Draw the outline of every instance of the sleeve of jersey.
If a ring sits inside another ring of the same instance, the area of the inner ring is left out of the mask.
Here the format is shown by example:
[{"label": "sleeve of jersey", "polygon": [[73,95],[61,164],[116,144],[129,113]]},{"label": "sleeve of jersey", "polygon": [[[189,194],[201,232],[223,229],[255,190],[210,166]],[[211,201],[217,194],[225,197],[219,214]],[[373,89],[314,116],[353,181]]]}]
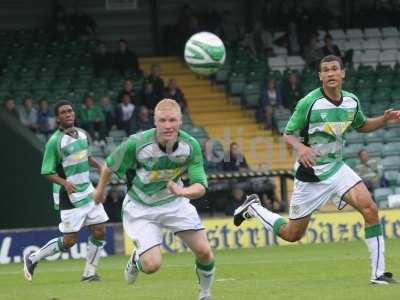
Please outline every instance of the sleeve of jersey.
[{"label": "sleeve of jersey", "polygon": [[47,143],[45,149],[45,151],[42,163],[41,172],[42,175],[46,175],[53,174],[57,173],[57,166],[59,162],[59,152],[57,148],[57,140],[55,139],[50,139]]},{"label": "sleeve of jersey", "polygon": [[127,170],[134,167],[136,160],[136,144],[135,139],[132,137],[122,143],[107,157],[106,162],[107,167],[110,169],[120,177],[124,176]]},{"label": "sleeve of jersey", "polygon": [[198,183],[202,185],[206,188],[208,187],[207,175],[206,174],[204,168],[203,157],[199,143],[195,141],[191,143],[193,147],[193,151],[191,157],[189,161],[188,170],[188,176],[191,184]]},{"label": "sleeve of jersey", "polygon": [[306,125],[307,119],[308,106],[306,101],[302,100],[300,100],[296,106],[295,110],[288,122],[285,128],[285,133],[290,135],[295,133],[296,131],[300,131],[304,129]]},{"label": "sleeve of jersey", "polygon": [[355,129],[362,127],[367,120],[367,118],[363,112],[361,108],[359,100],[357,100],[358,104],[358,108],[355,115],[354,120],[352,123],[352,127]]}]

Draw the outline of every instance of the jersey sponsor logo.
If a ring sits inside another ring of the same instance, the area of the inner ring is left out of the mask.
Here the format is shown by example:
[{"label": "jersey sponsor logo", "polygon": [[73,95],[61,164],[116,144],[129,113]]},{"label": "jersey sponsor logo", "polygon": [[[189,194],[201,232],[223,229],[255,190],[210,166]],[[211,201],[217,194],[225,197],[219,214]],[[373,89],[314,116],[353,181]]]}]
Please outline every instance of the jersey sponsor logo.
[{"label": "jersey sponsor logo", "polygon": [[73,160],[78,161],[79,161],[85,158],[86,157],[87,157],[88,152],[87,150],[83,150],[81,151],[80,151],[72,155]]},{"label": "jersey sponsor logo", "polygon": [[163,170],[151,171],[150,170],[149,175],[148,177],[150,182],[162,181],[171,180],[177,177],[181,174],[181,169],[179,168],[175,169]]}]

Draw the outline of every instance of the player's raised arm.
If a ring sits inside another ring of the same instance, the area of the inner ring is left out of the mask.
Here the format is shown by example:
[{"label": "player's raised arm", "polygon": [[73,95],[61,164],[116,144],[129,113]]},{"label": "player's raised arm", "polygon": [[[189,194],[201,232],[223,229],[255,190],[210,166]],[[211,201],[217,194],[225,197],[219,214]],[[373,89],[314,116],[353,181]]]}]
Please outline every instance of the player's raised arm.
[{"label": "player's raised arm", "polygon": [[392,121],[396,122],[400,122],[400,110],[388,109],[389,110],[385,110],[384,114],[381,116],[373,118],[367,118],[363,125],[357,129],[357,131],[362,132],[369,132],[374,131],[385,126],[387,122]]}]

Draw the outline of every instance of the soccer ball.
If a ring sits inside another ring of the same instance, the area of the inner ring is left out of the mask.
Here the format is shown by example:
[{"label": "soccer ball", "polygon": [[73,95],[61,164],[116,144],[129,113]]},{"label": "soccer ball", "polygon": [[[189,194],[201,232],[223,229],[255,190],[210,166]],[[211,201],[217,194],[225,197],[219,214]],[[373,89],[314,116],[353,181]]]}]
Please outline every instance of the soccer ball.
[{"label": "soccer ball", "polygon": [[191,70],[199,74],[204,75],[209,75],[214,73],[224,64],[226,55],[225,47],[223,43],[219,37],[212,33],[208,32],[200,32],[191,36],[189,40],[186,43],[184,53],[184,57],[187,64]]}]

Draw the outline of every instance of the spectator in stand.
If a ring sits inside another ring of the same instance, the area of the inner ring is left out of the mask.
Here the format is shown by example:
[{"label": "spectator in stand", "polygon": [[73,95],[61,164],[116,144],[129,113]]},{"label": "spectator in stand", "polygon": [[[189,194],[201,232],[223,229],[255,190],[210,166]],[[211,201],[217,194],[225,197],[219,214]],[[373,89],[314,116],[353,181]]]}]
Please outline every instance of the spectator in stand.
[{"label": "spectator in stand", "polygon": [[99,43],[97,50],[93,57],[93,61],[94,69],[96,76],[100,76],[108,71],[112,70],[114,65],[114,59],[112,53],[108,52],[106,45],[103,43]]},{"label": "spectator in stand", "polygon": [[150,118],[150,113],[148,108],[144,106],[139,106],[137,116],[134,118],[132,118],[132,129],[132,133],[134,133],[150,129],[154,127],[154,124],[151,117]]},{"label": "spectator in stand", "polygon": [[70,16],[71,22],[71,24],[74,30],[75,36],[77,37],[81,36],[94,35],[96,34],[97,25],[93,18],[89,15],[81,10],[78,5],[75,13]]},{"label": "spectator in stand", "polygon": [[123,84],[123,88],[119,93],[118,98],[118,102],[121,102],[121,99],[124,94],[128,94],[130,97],[131,103],[138,105],[138,102],[136,98],[136,94],[134,89],[133,82],[131,79],[126,79]]},{"label": "spectator in stand", "polygon": [[165,85],[163,80],[161,77],[161,70],[159,65],[155,64],[151,66],[151,72],[147,79],[147,81],[151,82],[153,87],[153,90],[157,97],[158,97],[157,102],[161,99],[164,93],[164,91]]},{"label": "spectator in stand", "polygon": [[15,104],[15,102],[13,98],[10,97],[5,100],[3,110],[12,116],[18,119],[19,119],[19,114]]},{"label": "spectator in stand", "polygon": [[145,106],[152,112],[153,112],[155,107],[160,100],[161,99],[159,95],[154,92],[153,83],[149,81],[145,82],[143,90],[141,92],[140,99],[140,103]]},{"label": "spectator in stand", "polygon": [[122,204],[124,196],[118,185],[112,184],[110,189],[108,193],[107,194],[106,199],[104,204],[104,208],[109,218],[109,222],[121,222],[121,212]]},{"label": "spectator in stand", "polygon": [[382,171],[381,167],[376,160],[372,159],[370,161],[368,153],[365,149],[359,151],[358,155],[360,162],[356,165],[354,169],[356,173],[360,176],[367,187],[369,191],[373,192],[374,189],[380,187],[381,181],[383,180],[382,175]]},{"label": "spectator in stand", "polygon": [[235,186],[232,191],[230,198],[227,203],[225,209],[225,214],[231,216],[234,214],[234,210],[244,202],[245,198],[245,194],[243,190],[239,187]]},{"label": "spectator in stand", "polygon": [[46,139],[52,132],[55,126],[55,121],[54,116],[52,110],[49,109],[48,102],[46,99],[41,99],[39,102],[39,108],[37,114],[37,122],[38,132],[46,136]]},{"label": "spectator in stand", "polygon": [[105,118],[105,122],[107,133],[108,134],[112,127],[115,123],[116,116],[115,115],[114,109],[109,96],[103,96],[101,99],[101,105]]},{"label": "spectator in stand", "polygon": [[323,54],[323,56],[331,55],[335,55],[336,56],[341,57],[344,63],[349,63],[352,61],[353,51],[354,50],[350,49],[346,51],[344,57],[338,46],[334,44],[333,39],[331,35],[327,34],[324,38],[324,45],[321,49]]},{"label": "spectator in stand", "polygon": [[185,110],[187,105],[185,97],[181,89],[177,86],[177,82],[175,78],[170,78],[172,79],[169,79],[167,88],[165,90],[164,94],[164,98],[167,98],[175,100],[180,106],[183,112]]},{"label": "spectator in stand", "polygon": [[100,140],[104,140],[106,135],[105,117],[102,108],[94,103],[94,99],[89,95],[85,96],[81,110],[79,112],[79,118],[80,126],[87,131],[92,138],[97,141]]},{"label": "spectator in stand", "polygon": [[115,68],[121,72],[124,76],[126,71],[131,72],[135,74],[139,74],[140,73],[138,60],[137,56],[132,50],[128,49],[128,45],[126,40],[122,39],[120,39],[119,44],[119,48],[117,51],[114,56]]},{"label": "spectator in stand", "polygon": [[223,167],[222,162],[224,158],[224,154],[219,153],[215,151],[214,150],[213,140],[209,139],[208,139],[201,144],[204,159],[204,163],[205,169],[208,173],[216,173],[221,172],[223,171]]},{"label": "spectator in stand", "polygon": [[295,106],[299,99],[300,100],[302,96],[303,98],[304,91],[301,84],[298,79],[297,75],[294,73],[289,73],[288,76],[287,81],[284,82],[283,95],[282,99],[282,103],[284,107],[293,111]]},{"label": "spectator in stand", "polygon": [[307,45],[304,48],[303,56],[308,66],[312,68],[316,69],[319,64],[319,63],[323,56],[322,50],[318,45],[317,36],[314,34],[312,34]]},{"label": "spectator in stand", "polygon": [[243,154],[240,152],[238,144],[236,142],[232,143],[231,143],[229,152],[226,153],[224,158],[223,165],[223,170],[226,171],[245,171],[249,169],[245,158]]},{"label": "spectator in stand", "polygon": [[33,103],[32,98],[33,97],[29,96],[24,99],[23,107],[20,108],[19,113],[19,117],[22,124],[29,129],[34,132],[36,132],[38,127],[37,122],[37,112],[36,108],[33,107]]},{"label": "spectator in stand", "polygon": [[282,94],[280,88],[276,86],[276,83],[274,79],[268,79],[266,85],[261,92],[261,101],[262,109],[265,115],[266,127],[269,130],[273,129],[274,125],[273,114],[276,109],[282,106]]},{"label": "spectator in stand", "polygon": [[129,94],[126,93],[122,95],[121,99],[121,103],[117,106],[116,111],[116,121],[118,129],[127,131],[126,132],[128,136],[132,133],[131,126],[132,122],[133,122],[132,118],[134,117],[135,105],[131,103],[131,99]]}]

